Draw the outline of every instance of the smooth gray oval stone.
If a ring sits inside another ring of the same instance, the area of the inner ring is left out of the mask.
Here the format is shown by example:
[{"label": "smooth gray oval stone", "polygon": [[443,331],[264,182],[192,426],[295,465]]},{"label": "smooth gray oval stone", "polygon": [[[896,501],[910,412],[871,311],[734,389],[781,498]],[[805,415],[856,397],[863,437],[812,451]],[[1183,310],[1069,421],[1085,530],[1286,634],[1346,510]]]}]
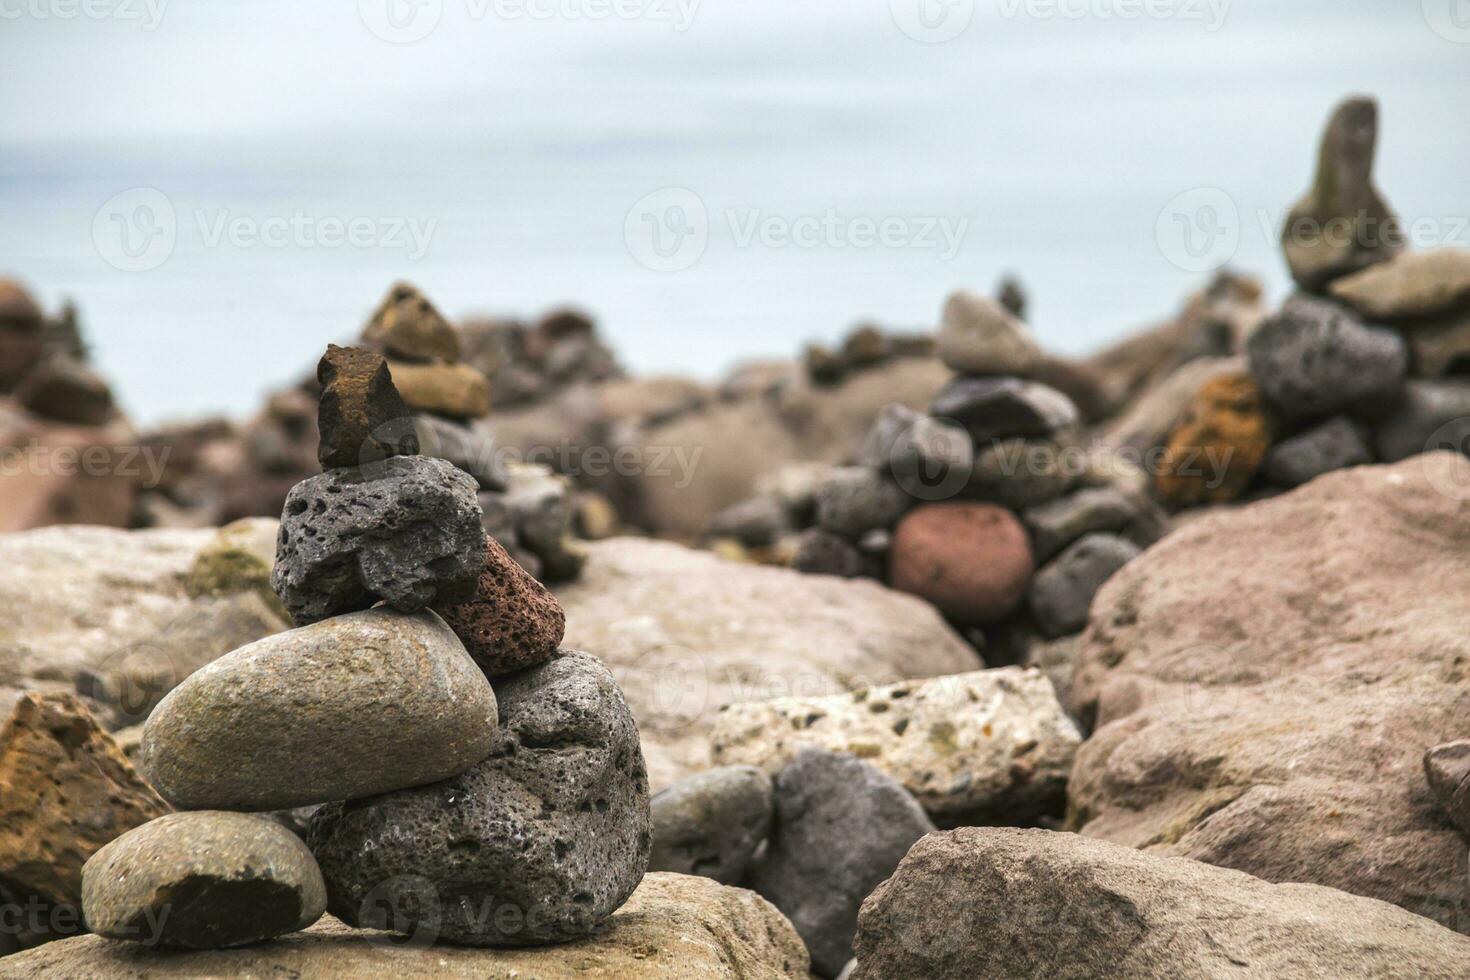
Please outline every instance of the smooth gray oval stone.
[{"label": "smooth gray oval stone", "polygon": [[265,638],[229,653],[191,675],[161,702],[145,724],[140,751],[140,765],[156,789],[180,809],[274,810],[360,797],[439,780],[469,768],[489,754],[495,742],[497,707],[492,687],[449,627],[432,611],[406,615],[386,608],[350,614]]},{"label": "smooth gray oval stone", "polygon": [[302,840],[274,821],[254,815],[216,811],[169,813],[123,834],[93,854],[82,869],[82,901],[87,926],[98,935],[148,944],[202,949],[225,948],[259,941],[309,927],[326,909],[326,890],[316,862]]},{"label": "smooth gray oval stone", "polygon": [[738,884],[743,880],[758,849],[769,834],[773,810],[771,779],[759,769],[748,765],[718,767],[684,778],[655,795],[651,803],[654,839],[649,869],[708,877],[726,884]]},{"label": "smooth gray oval stone", "polygon": [[635,722],[609,670],[586,653],[568,652],[548,663],[497,679],[502,729],[494,753],[469,771],[436,784],[325,807],[314,817],[308,840],[326,878],[331,912],[349,924],[408,933],[416,939],[438,939],[478,946],[523,946],[567,941],[589,934],[630,896],[647,870],[651,841],[648,781]]}]

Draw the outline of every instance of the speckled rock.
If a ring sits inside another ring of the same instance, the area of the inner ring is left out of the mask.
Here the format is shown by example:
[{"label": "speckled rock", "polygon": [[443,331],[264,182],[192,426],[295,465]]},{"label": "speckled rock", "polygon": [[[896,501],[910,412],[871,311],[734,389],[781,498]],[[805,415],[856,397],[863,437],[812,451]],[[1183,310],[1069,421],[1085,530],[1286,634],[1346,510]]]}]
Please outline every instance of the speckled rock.
[{"label": "speckled rock", "polygon": [[317,368],[317,377],[321,387],[318,417],[318,458],[324,470],[365,465],[393,456],[412,455],[418,451],[418,441],[408,409],[395,387],[385,359],[378,352],[358,348],[329,345]]},{"label": "speckled rock", "polygon": [[777,774],[775,781],[776,822],[768,847],[752,874],[751,886],[787,916],[810,952],[814,973],[833,978],[850,959],[860,905],[873,888],[889,876],[912,844],[935,828],[903,786],[866,763],[851,756],[807,748]]},{"label": "speckled rock", "polygon": [[1439,248],[1426,251],[1400,253],[1389,260],[1333,282],[1329,290],[1333,297],[1351,306],[1366,318],[1374,320],[1398,320],[1433,316],[1470,305],[1470,249]]},{"label": "speckled rock", "polygon": [[75,908],[81,901],[83,864],[96,850],[117,835],[168,811],[168,807],[136,772],[109,735],[102,731],[81,701],[71,695],[32,693],[0,695],[4,720],[0,727],[0,877],[6,890],[37,896],[46,902]]},{"label": "speckled rock", "polygon": [[866,467],[843,467],[832,470],[816,488],[815,495],[817,524],[821,529],[854,540],[872,529],[891,527],[914,501],[898,484]]},{"label": "speckled rock", "polygon": [[997,980],[1122,977],[1144,980],[1213,980],[1234,976],[1299,980],[1416,977],[1450,980],[1470,972],[1470,941],[1425,919],[1384,903],[1309,884],[1270,884],[1247,874],[1138,851],[1076,835],[1039,830],[972,827],[930,836],[913,847],[894,874],[864,902],[856,941],[858,965],[852,980]]},{"label": "speckled rock", "polygon": [[884,406],[875,420],[865,439],[859,455],[859,464],[879,472],[886,472],[890,467],[896,442],[925,415],[902,404],[895,403]]},{"label": "speckled rock", "polygon": [[1277,314],[1267,319],[1246,342],[1249,371],[1270,404],[1284,416],[1300,419],[1321,418],[1342,412],[1369,416],[1391,405],[1402,391],[1408,368],[1408,351],[1403,337],[1392,329],[1365,324],[1344,308],[1324,300],[1298,295],[1288,300]]},{"label": "speckled rock", "polygon": [[710,739],[712,760],[718,765],[749,764],[774,773],[807,747],[859,756],[901,783],[940,826],[972,822],[1020,823],[1061,811],[1067,777],[1081,737],[1045,677],[1035,671],[1004,668],[863,689],[847,694],[813,698],[787,698],[730,705],[720,713]]},{"label": "speckled rock", "polygon": [[1234,501],[1249,488],[1271,444],[1272,427],[1257,385],[1248,374],[1218,376],[1201,387],[1188,411],[1171,434],[1153,481],[1159,497],[1172,507],[1184,507]]},{"label": "speckled rock", "polygon": [[485,537],[475,481],[446,461],[419,456],[387,459],[376,478],[355,469],[333,470],[299,483],[288,496],[281,522],[272,585],[298,624],[312,623],[330,616],[368,608],[381,598],[404,612],[465,601],[472,596],[485,560]]},{"label": "speckled rock", "polygon": [[1470,740],[1461,740],[1432,747],[1425,752],[1423,762],[1427,780],[1447,817],[1465,834],[1470,835]]},{"label": "speckled rock", "polygon": [[1128,493],[1114,486],[1085,487],[1067,496],[1026,510],[1021,518],[1030,532],[1037,562],[1048,561],[1073,542],[1090,533],[1107,532],[1118,534],[1141,549],[1147,547],[1168,532],[1168,520],[1155,503],[1141,495]]},{"label": "speckled rock", "polygon": [[554,656],[565,632],[565,615],[555,596],[516,563],[492,537],[486,540],[486,559],[474,597],[466,603],[435,609],[465,645],[466,650],[486,674],[491,677],[543,663]]},{"label": "speckled rock", "polygon": [[1372,173],[1377,134],[1377,103],[1369,98],[1356,97],[1345,100],[1334,111],[1322,136],[1314,184],[1309,192],[1293,206],[1280,233],[1283,251],[1293,279],[1307,291],[1319,291],[1334,279],[1388,259],[1404,248],[1404,236],[1395,216],[1374,186]]},{"label": "speckled rock", "polygon": [[959,291],[950,296],[945,303],[936,342],[940,358],[947,367],[961,374],[980,375],[1027,375],[1039,365],[1042,355],[1039,347],[1026,326],[996,301],[973,292]]},{"label": "speckled rock", "polygon": [[331,913],[352,924],[416,933],[426,929],[439,938],[472,945],[513,946],[563,942],[588,935],[629,897],[647,869],[651,840],[648,783],[636,726],[611,674],[596,658],[575,651],[497,682],[502,731],[490,756],[458,776],[427,786],[325,807],[314,817],[309,840],[327,880]]},{"label": "speckled rock", "polygon": [[205,810],[165,815],[120,836],[93,855],[83,869],[83,907],[89,929],[101,936],[153,945],[208,949],[245,945],[308,927],[326,911],[326,895],[321,873],[303,841],[273,820],[247,814]]},{"label": "speckled rock", "polygon": [[1048,638],[1056,638],[1081,631],[1086,624],[1092,601],[1097,592],[1109,578],[1141,552],[1137,546],[1115,535],[1098,533],[1085,536],[1070,546],[1051,562],[1038,571],[1028,590],[1028,605],[1039,628]]},{"label": "speckled rock", "polygon": [[1262,466],[1265,477],[1275,485],[1289,488],[1299,486],[1327,472],[1373,462],[1363,428],[1349,418],[1339,416],[1273,445]]},{"label": "speckled rock", "polygon": [[862,554],[855,545],[844,538],[819,528],[811,528],[799,534],[790,567],[807,574],[828,575],[844,578],[852,578],[862,575],[867,567]]},{"label": "speckled rock", "polygon": [[396,357],[414,361],[440,360],[451,363],[457,362],[462,354],[459,334],[418,289],[406,282],[398,282],[392,286],[364,328],[363,341]]},{"label": "speckled rock", "polygon": [[658,793],[652,798],[653,846],[649,864],[651,870],[706,876],[728,885],[743,882],[759,847],[770,834],[773,811],[771,778],[751,765],[722,766],[689,776]]},{"label": "speckled rock", "polygon": [[485,949],[439,943],[429,947],[427,934],[405,944],[402,939],[383,932],[351,929],[329,915],[304,932],[242,948],[218,951],[170,950],[166,956],[135,943],[118,943],[90,935],[53,943],[5,961],[4,972],[41,980],[112,978],[119,980],[196,980],[201,977],[299,977],[314,980],[352,980],[389,973],[395,978],[485,980],[577,980],[624,978],[631,980],[809,980],[809,957],[790,923],[769,903],[752,892],[720,885],[709,879],[673,874],[649,874],[621,909],[596,934],[558,946],[523,949]]},{"label": "speckled rock", "polygon": [[1066,395],[1046,385],[1013,377],[958,377],[938,393],[930,407],[931,415],[952,420],[962,426],[977,444],[1014,437],[1036,437],[1049,436],[1076,425],[1079,419],[1077,408]]},{"label": "speckled rock", "polygon": [[140,765],[158,791],[180,807],[195,809],[269,810],[353,798],[439,780],[468,768],[487,755],[495,741],[496,699],[486,679],[448,627],[434,613],[404,614],[383,608],[344,616],[263,639],[230,653],[189,676],[160,703],[145,724]]},{"label": "speckled rock", "polygon": [[491,406],[490,383],[484,374],[467,364],[422,364],[390,359],[389,366],[393,380],[406,405],[415,411],[432,413],[454,419],[475,419],[489,414]]},{"label": "speckled rock", "polygon": [[892,587],[924,597],[957,622],[972,626],[1001,620],[1020,604],[1034,568],[1027,534],[1011,512],[988,504],[942,503],[925,505],[907,514],[894,531],[889,574]]},{"label": "speckled rock", "polygon": [[256,593],[285,620],[289,615],[271,585],[271,577],[275,561],[279,522],[275,519],[258,517],[241,519],[221,527],[214,538],[200,549],[184,579],[185,590],[192,597],[210,596],[219,597],[248,591]]}]

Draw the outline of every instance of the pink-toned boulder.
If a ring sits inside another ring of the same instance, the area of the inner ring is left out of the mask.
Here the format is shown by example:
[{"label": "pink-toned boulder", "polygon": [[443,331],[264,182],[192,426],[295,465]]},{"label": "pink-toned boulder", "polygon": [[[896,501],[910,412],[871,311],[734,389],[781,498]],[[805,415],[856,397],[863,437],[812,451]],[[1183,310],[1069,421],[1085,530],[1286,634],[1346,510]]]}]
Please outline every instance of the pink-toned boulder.
[{"label": "pink-toned boulder", "polygon": [[948,502],[925,505],[904,516],[895,529],[891,554],[890,577],[892,587],[926,598],[954,621],[964,625],[977,625],[998,621],[1010,613],[1023,598],[1035,567],[1027,533],[1014,515],[1004,508],[984,503]]}]

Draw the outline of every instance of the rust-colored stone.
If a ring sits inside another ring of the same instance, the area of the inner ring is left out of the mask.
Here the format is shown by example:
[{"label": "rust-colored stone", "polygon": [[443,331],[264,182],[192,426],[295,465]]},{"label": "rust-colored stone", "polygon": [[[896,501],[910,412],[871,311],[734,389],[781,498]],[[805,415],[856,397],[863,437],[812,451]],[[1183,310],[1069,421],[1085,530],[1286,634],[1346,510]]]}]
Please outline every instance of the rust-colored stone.
[{"label": "rust-colored stone", "polygon": [[1271,426],[1259,388],[1247,373],[1221,375],[1205,383],[1170,436],[1154,482],[1161,497],[1169,505],[1180,507],[1225,503],[1236,499],[1247,489],[1271,445]]},{"label": "rust-colored stone", "polygon": [[543,585],[520,567],[493,537],[487,537],[487,555],[474,598],[465,603],[436,609],[462,642],[476,663],[491,677],[543,663],[554,656],[564,636],[565,615],[556,597]]},{"label": "rust-colored stone", "polygon": [[1010,511],[991,504],[954,502],[931,504],[917,508],[902,519],[895,529],[890,560],[890,579],[892,587],[924,597],[954,621],[966,626],[996,622],[1006,616],[1022,601],[1035,566],[1025,529]]},{"label": "rust-colored stone", "polygon": [[395,386],[386,361],[381,354],[367,349],[330,345],[318,366],[318,379],[322,386],[318,415],[319,441],[318,457],[324,470],[357,466],[397,455],[413,455],[419,452],[416,431],[408,409]]}]

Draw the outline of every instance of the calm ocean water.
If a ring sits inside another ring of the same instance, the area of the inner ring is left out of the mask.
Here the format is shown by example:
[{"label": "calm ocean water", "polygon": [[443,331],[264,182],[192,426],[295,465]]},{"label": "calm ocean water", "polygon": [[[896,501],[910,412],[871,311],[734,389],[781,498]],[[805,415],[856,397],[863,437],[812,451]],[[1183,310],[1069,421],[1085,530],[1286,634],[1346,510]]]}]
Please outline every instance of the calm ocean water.
[{"label": "calm ocean water", "polygon": [[428,0],[435,28],[415,43],[388,43],[370,0],[296,8],[281,2],[164,6],[155,30],[122,17],[68,20],[29,13],[0,26],[0,271],[21,276],[49,303],[75,298],[100,364],[140,420],[253,409],[263,391],[309,366],[324,343],[352,335],[393,278],[414,280],[448,313],[531,314],[568,301],[590,310],[631,368],[712,376],[742,357],[792,355],[805,340],[836,337],[860,318],[909,327],[931,324],[946,293],[959,285],[988,290],[1009,270],[1028,286],[1036,329],[1053,348],[1082,353],[1165,315],[1221,261],[1262,276],[1277,297],[1286,286],[1273,238],[1281,213],[1308,184],[1319,128],[1337,98],[1365,90],[1382,103],[1378,183],[1402,214],[1422,221],[1421,242],[1469,245],[1470,9],[1370,0],[1178,0],[1165,18],[1122,20],[1109,0],[1078,0],[1051,18],[1024,0],[980,0],[956,37],[938,44],[914,39],[943,20],[916,20],[906,0],[808,3],[630,0],[639,17],[598,19],[577,2]]}]

